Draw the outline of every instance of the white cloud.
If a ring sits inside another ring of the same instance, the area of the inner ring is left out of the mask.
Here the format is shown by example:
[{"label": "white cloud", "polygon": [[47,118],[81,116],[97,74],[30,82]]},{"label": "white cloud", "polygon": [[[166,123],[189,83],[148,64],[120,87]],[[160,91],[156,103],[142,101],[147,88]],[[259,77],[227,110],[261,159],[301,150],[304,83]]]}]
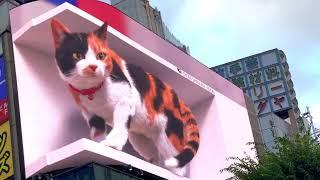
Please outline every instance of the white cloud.
[{"label": "white cloud", "polygon": [[[320,1],[316,0],[284,0],[280,1],[276,0],[267,0],[263,1],[251,0],[199,0],[195,1],[191,0],[177,1],[172,0],[158,1],[154,0],[160,8],[165,7],[171,7],[168,16],[166,11],[162,11],[163,18],[170,21],[169,25],[173,31],[182,41],[191,46],[192,55],[209,65],[217,65],[222,61],[226,61],[256,53],[276,47],[281,48],[290,55],[290,49],[295,48],[295,53],[298,50],[304,51],[310,49],[314,44],[317,45],[320,41],[320,21],[315,20],[315,17],[320,17]],[[211,47],[213,53],[209,55],[202,52],[203,46],[202,41],[209,38],[217,40]],[[172,7],[167,5],[173,3]]]}]

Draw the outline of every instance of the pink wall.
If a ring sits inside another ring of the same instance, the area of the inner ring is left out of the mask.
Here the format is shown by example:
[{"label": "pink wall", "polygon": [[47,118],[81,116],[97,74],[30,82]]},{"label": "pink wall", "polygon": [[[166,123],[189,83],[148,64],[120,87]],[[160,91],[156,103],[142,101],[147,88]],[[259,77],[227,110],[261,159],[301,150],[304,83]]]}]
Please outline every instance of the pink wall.
[{"label": "pink wall", "polygon": [[219,171],[223,168],[227,167],[229,163],[225,159],[231,156],[243,156],[243,151],[247,151],[252,156],[254,152],[250,151],[248,146],[244,145],[248,142],[253,142],[253,139],[247,111],[248,110],[218,92],[217,91],[214,99],[205,101],[197,106],[195,110],[198,118],[203,120],[200,125],[201,131],[201,142],[199,152],[191,164],[191,178],[196,180],[201,179],[205,180],[220,179],[225,179],[230,176],[225,173],[221,174]]}]

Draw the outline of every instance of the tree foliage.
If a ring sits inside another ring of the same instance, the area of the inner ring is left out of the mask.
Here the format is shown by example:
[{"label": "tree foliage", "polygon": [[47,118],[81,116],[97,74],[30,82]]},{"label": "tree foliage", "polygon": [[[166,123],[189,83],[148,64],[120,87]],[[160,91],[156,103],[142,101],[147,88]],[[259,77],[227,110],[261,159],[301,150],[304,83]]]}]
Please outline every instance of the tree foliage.
[{"label": "tree foliage", "polygon": [[241,180],[257,180],[255,179],[264,180],[276,179],[279,180],[296,179],[307,180],[320,179],[320,144],[314,140],[312,138],[310,135],[303,135],[305,136],[296,135],[291,141],[286,137],[276,139],[276,147],[279,151],[277,153],[273,153],[268,151],[264,152],[259,158],[259,161],[256,161],[257,157],[252,158],[245,153],[245,157],[241,158],[237,157],[231,157],[227,160],[233,160],[232,164],[228,167],[221,170],[221,172],[225,171],[234,175],[230,179]]}]

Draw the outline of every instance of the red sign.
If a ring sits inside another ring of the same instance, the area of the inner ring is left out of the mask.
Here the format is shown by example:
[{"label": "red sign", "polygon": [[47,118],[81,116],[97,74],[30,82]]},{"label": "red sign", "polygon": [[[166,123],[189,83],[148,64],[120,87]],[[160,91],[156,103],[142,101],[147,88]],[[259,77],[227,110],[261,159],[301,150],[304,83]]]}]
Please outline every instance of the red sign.
[{"label": "red sign", "polygon": [[3,99],[1,100],[0,101],[0,125],[2,124],[8,120],[8,106],[7,99]]}]

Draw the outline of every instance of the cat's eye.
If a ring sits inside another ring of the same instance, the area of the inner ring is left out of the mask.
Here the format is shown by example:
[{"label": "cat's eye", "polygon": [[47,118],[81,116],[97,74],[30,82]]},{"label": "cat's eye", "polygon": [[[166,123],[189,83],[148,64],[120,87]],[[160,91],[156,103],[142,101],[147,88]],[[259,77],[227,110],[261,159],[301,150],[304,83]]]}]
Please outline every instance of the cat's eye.
[{"label": "cat's eye", "polygon": [[77,60],[85,59],[84,58],[84,56],[80,53],[73,53],[73,58]]},{"label": "cat's eye", "polygon": [[97,54],[97,59],[100,60],[104,60],[106,56],[106,53],[100,52]]}]

